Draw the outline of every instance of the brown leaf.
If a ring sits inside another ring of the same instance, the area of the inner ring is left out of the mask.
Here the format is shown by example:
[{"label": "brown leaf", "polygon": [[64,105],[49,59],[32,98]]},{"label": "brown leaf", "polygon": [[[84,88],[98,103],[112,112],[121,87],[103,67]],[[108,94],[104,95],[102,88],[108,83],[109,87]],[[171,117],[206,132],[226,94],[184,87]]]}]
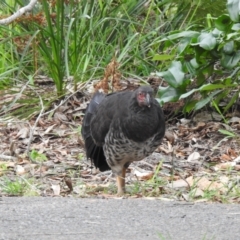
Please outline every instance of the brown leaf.
[{"label": "brown leaf", "polygon": [[236,158],[238,155],[234,149],[230,148],[228,150],[229,155],[233,158]]},{"label": "brown leaf", "polygon": [[237,171],[240,171],[240,165],[235,165],[234,169]]},{"label": "brown leaf", "polygon": [[215,171],[218,170],[223,169],[221,170],[225,169],[228,169],[232,167],[235,167],[236,163],[234,162],[224,162],[226,163],[221,163],[214,166]]},{"label": "brown leaf", "polygon": [[57,125],[55,124],[54,124],[50,126],[44,131],[44,134],[47,134],[53,130],[53,128]]},{"label": "brown leaf", "polygon": [[173,145],[174,143],[174,139],[175,141],[174,136],[171,132],[167,131],[166,130],[165,136],[169,142]]},{"label": "brown leaf", "polygon": [[222,154],[221,159],[225,161],[231,161],[232,160],[230,156],[226,154]]},{"label": "brown leaf", "polygon": [[65,177],[64,180],[66,184],[71,192],[73,191],[73,188],[71,178],[67,177]]},{"label": "brown leaf", "polygon": [[197,178],[195,179],[196,183],[196,184],[200,189],[204,191],[205,190],[218,190],[222,192],[228,191],[227,190],[227,189],[223,183],[221,182],[217,183],[219,182],[210,181],[205,177],[200,177],[202,178]]},{"label": "brown leaf", "polygon": [[122,89],[121,80],[121,74],[118,70],[119,63],[117,62],[115,57],[113,57],[111,61],[107,66],[105,70],[104,76],[102,80],[96,84],[94,85],[95,91],[96,93],[96,91],[101,89],[103,92],[107,93],[109,92],[109,88],[111,88],[112,91],[118,91]]},{"label": "brown leaf", "polygon": [[64,121],[68,121],[68,119],[64,113],[59,112],[55,112],[54,116],[54,120],[58,122],[58,123]]},{"label": "brown leaf", "polygon": [[29,134],[29,128],[25,127],[24,127],[22,128],[21,128],[17,135],[18,138],[23,139],[27,138]]},{"label": "brown leaf", "polygon": [[134,175],[140,180],[148,180],[152,178],[154,174],[154,172],[144,171],[146,170],[141,171],[141,172],[135,169],[134,171]]}]

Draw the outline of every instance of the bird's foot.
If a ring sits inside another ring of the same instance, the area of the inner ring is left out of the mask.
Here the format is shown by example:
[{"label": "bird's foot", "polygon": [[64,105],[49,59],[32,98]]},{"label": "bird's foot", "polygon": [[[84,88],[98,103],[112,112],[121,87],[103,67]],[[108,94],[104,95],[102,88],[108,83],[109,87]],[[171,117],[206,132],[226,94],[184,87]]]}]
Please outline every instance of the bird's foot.
[{"label": "bird's foot", "polygon": [[125,178],[126,170],[125,168],[121,170],[123,171],[118,175],[117,176],[117,189],[118,187],[117,195],[118,197],[122,197],[124,195],[125,191]]},{"label": "bird's foot", "polygon": [[123,197],[125,193],[124,189],[118,189],[117,196],[118,197]]}]

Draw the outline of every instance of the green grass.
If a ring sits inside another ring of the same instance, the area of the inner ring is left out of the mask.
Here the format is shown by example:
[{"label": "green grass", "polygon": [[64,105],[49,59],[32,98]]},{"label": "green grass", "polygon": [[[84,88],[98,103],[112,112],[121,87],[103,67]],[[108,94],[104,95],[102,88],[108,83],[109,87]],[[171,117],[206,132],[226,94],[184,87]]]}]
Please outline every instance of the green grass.
[{"label": "green grass", "polygon": [[24,194],[28,187],[27,184],[23,180],[19,179],[11,180],[6,177],[6,178],[3,179],[3,182],[0,182],[0,189],[2,192],[12,196],[15,196],[24,195]]},{"label": "green grass", "polygon": [[[66,4],[62,1],[57,1],[57,5],[49,5],[48,0],[42,0],[34,10],[32,16],[19,18],[17,23],[7,26],[0,26],[2,37],[8,36],[8,41],[4,41],[0,46],[0,55],[4,54],[2,63],[5,67],[2,68],[2,73],[7,71],[5,64],[7,60],[12,59],[7,65],[11,68],[16,63],[18,68],[17,76],[25,77],[29,75],[33,75],[40,70],[49,76],[53,78],[59,97],[65,92],[65,86],[63,81],[64,77],[73,76],[75,84],[81,81],[86,81],[103,75],[103,70],[115,55],[120,64],[121,72],[127,75],[148,76],[156,67],[152,61],[153,52],[151,53],[150,43],[154,42],[154,32],[161,26],[161,22],[156,16],[153,26],[151,21],[152,15],[158,9],[152,0],[149,4],[149,8],[144,8],[145,1],[124,1],[116,4],[114,0],[102,1],[91,1],[85,0],[76,5],[73,0]],[[10,10],[14,11],[17,6],[24,6],[23,0],[18,0],[13,6],[6,0],[1,4],[6,7],[6,15]],[[42,11],[44,15],[37,15]],[[8,48],[8,52],[3,50]]]}]

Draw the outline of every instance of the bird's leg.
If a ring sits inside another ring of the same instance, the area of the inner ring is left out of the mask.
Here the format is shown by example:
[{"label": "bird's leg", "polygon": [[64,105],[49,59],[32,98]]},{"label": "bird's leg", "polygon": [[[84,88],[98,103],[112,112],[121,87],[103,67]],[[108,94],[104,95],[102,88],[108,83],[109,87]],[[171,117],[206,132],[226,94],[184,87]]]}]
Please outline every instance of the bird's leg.
[{"label": "bird's leg", "polygon": [[123,196],[125,191],[125,182],[126,168],[123,168],[122,170],[121,177],[119,174],[117,177],[117,187],[118,189],[117,196]]}]

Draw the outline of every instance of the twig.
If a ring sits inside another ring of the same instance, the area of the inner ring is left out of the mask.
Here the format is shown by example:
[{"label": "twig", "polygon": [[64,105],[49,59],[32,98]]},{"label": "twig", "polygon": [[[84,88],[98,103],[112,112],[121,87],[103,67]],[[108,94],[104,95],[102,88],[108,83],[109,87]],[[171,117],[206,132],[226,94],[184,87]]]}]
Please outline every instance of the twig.
[{"label": "twig", "polygon": [[78,90],[76,91],[70,95],[65,99],[60,102],[60,104],[53,109],[50,110],[42,114],[42,116],[48,115],[50,113],[55,111],[66,102],[69,100],[67,99],[69,99],[76,94],[76,92],[80,91]]},{"label": "twig", "polygon": [[106,178],[103,183],[104,184],[111,178],[113,174],[112,171],[111,172]]},{"label": "twig", "polygon": [[143,159],[140,163],[139,161],[139,164],[144,164],[154,169],[154,166],[153,165],[149,163],[144,160]]},{"label": "twig", "polygon": [[112,174],[112,170],[107,170],[109,171],[100,172],[97,174],[96,175],[97,177],[107,175],[111,174],[110,175]]}]

